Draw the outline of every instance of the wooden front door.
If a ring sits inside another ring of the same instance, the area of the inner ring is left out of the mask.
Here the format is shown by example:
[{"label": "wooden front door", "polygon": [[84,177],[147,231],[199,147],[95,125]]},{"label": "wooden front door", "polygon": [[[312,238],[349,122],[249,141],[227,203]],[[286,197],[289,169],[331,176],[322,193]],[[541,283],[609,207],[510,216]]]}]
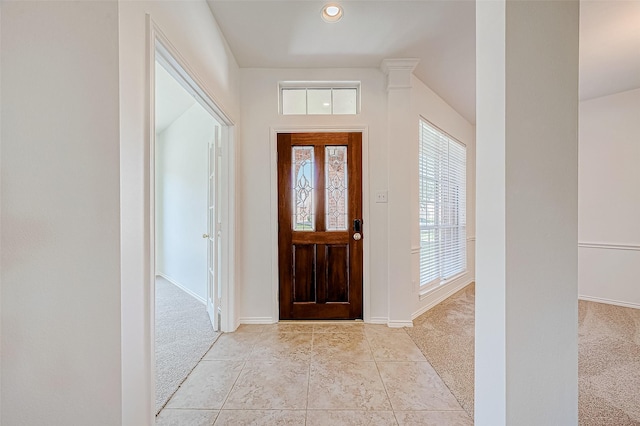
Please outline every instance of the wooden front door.
[{"label": "wooden front door", "polygon": [[280,319],[362,319],[362,264],[363,260],[362,233],[362,133],[282,133],[277,137],[278,163],[279,278],[279,295]]}]

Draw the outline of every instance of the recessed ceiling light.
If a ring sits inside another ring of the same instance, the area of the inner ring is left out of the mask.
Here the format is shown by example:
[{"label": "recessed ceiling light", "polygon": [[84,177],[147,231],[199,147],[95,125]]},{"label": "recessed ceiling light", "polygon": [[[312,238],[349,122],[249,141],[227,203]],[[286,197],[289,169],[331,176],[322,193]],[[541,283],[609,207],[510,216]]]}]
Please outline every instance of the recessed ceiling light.
[{"label": "recessed ceiling light", "polygon": [[339,21],[342,17],[343,13],[343,10],[341,6],[335,3],[329,3],[324,6],[322,10],[322,18],[327,22],[331,23]]}]

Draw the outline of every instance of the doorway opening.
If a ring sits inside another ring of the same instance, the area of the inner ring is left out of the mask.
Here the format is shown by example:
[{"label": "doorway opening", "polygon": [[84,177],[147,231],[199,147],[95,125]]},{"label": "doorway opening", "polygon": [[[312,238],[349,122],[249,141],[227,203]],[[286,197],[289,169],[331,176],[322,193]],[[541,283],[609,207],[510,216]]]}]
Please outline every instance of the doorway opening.
[{"label": "doorway opening", "polygon": [[233,243],[231,236],[225,232],[233,218],[232,186],[233,128],[231,122],[215,103],[188,67],[177,59],[179,54],[157,33],[151,71],[152,138],[150,146],[151,218],[152,299],[150,303],[153,323],[151,344],[155,355],[154,372],[156,396],[155,411],[159,412],[213,343],[221,331],[230,329],[233,312],[225,308],[232,297]]}]

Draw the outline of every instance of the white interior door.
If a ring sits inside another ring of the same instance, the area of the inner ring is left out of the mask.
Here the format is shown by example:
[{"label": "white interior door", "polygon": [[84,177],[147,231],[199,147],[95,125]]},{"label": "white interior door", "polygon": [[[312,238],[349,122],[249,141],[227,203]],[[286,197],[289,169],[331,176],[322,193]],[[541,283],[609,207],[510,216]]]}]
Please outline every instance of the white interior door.
[{"label": "white interior door", "polygon": [[206,235],[207,241],[207,276],[208,280],[207,291],[207,311],[215,331],[220,331],[220,270],[219,265],[221,229],[220,217],[219,194],[219,183],[220,155],[221,151],[220,142],[220,127],[215,125],[214,138],[209,142],[208,149],[208,208],[207,231]]}]

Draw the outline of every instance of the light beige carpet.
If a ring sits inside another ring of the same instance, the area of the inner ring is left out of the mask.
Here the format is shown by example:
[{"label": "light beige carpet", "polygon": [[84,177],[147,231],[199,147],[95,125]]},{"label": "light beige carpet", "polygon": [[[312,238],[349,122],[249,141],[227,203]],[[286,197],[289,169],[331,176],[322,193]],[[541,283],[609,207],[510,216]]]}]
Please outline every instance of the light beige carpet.
[{"label": "light beige carpet", "polygon": [[471,284],[417,318],[414,322],[414,327],[405,329],[468,414],[473,417],[474,389],[474,344],[475,286]]},{"label": "light beige carpet", "polygon": [[163,278],[157,277],[156,282],[156,319],[155,323],[156,365],[156,412],[160,411],[172,395],[209,349],[221,333],[214,332],[204,304]]},{"label": "light beige carpet", "polygon": [[579,301],[579,416],[581,425],[610,425],[623,426],[640,425],[640,310],[590,302]]},{"label": "light beige carpet", "polygon": [[[640,426],[640,310],[589,302],[579,301],[579,425],[584,426]],[[467,412],[473,417],[474,375],[474,335],[475,289],[473,283],[416,319],[413,328],[406,330]]]}]

